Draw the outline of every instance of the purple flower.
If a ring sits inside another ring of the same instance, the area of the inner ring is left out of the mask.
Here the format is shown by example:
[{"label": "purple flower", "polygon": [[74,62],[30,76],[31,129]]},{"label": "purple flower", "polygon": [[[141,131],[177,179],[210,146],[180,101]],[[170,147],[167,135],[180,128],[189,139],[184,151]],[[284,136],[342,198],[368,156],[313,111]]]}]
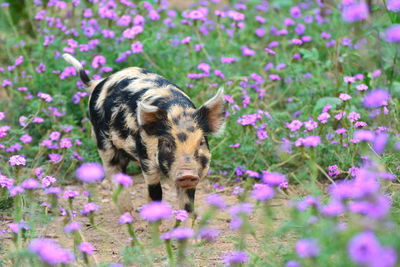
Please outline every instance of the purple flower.
[{"label": "purple flower", "polygon": [[29,250],[34,253],[38,254],[41,259],[48,264],[52,265],[56,265],[60,263],[66,264],[69,262],[74,260],[74,255],[69,251],[62,248],[55,242],[53,240],[47,239],[35,238],[37,239],[33,239],[29,245]]},{"label": "purple flower", "polygon": [[10,229],[13,233],[18,234],[19,232],[19,224],[17,223],[9,223],[8,225]]},{"label": "purple flower", "polygon": [[219,234],[219,230],[213,227],[209,226],[204,226],[199,229],[197,234],[199,235],[202,240],[205,240],[211,242],[215,242],[216,240],[216,238]]},{"label": "purple flower", "polygon": [[128,213],[125,213],[121,215],[119,221],[118,219],[118,224],[131,223],[133,222],[133,219],[131,215],[127,212]]},{"label": "purple flower", "polygon": [[251,56],[255,55],[255,51],[249,48],[245,45],[241,47],[242,52],[243,56]]},{"label": "purple flower", "polygon": [[81,223],[77,221],[74,221],[68,224],[64,227],[64,231],[65,233],[69,233],[77,230],[81,228]]},{"label": "purple flower", "polygon": [[278,186],[283,183],[287,181],[285,176],[282,174],[278,173],[274,173],[263,171],[262,177],[261,178],[263,182],[271,186]]},{"label": "purple flower", "polygon": [[356,88],[358,91],[366,91],[368,88],[368,86],[364,84],[359,84],[361,85],[357,85]]},{"label": "purple flower", "polygon": [[253,188],[254,188],[252,192],[252,197],[257,200],[263,202],[269,199],[273,198],[275,193],[273,188],[265,184],[260,184],[256,183]]},{"label": "purple flower", "polygon": [[203,19],[206,16],[199,10],[191,10],[188,15],[188,16],[190,19],[199,20]]},{"label": "purple flower", "polygon": [[60,142],[60,148],[70,148],[72,146],[71,139],[66,137],[64,138],[62,138]]},{"label": "purple flower", "polygon": [[172,235],[170,236],[179,240],[184,240],[193,237],[194,233],[192,229],[187,227],[180,227],[173,229],[170,234]]},{"label": "purple flower", "polygon": [[122,173],[121,173],[114,175],[114,179],[113,177],[114,182],[115,182],[123,186],[124,187],[130,187],[128,186],[132,185],[132,180],[130,176]]},{"label": "purple flower", "polygon": [[26,134],[22,136],[21,136],[20,140],[24,143],[30,143],[32,141],[32,137]]},{"label": "purple flower", "polygon": [[175,216],[176,220],[178,220],[182,222],[187,220],[188,216],[188,212],[185,210],[175,210],[177,211],[173,211],[173,213]]},{"label": "purple flower", "polygon": [[343,8],[342,15],[343,20],[347,21],[348,22],[352,22],[366,19],[368,15],[368,6],[363,2],[359,2],[361,3],[357,3],[349,5],[348,5]]},{"label": "purple flower", "polygon": [[316,198],[312,196],[308,196],[303,200],[298,202],[297,207],[298,210],[300,211],[304,211],[309,207],[311,206],[317,208],[320,206],[320,202],[319,202],[318,198]]},{"label": "purple flower", "polygon": [[79,195],[80,194],[79,191],[73,190],[66,190],[64,193],[64,198],[73,198]]},{"label": "purple flower", "polygon": [[297,18],[301,17],[301,11],[299,7],[295,6],[291,8],[290,13],[291,14],[293,18]]},{"label": "purple flower", "polygon": [[39,182],[36,180],[31,178],[29,179],[28,179],[22,182],[21,185],[24,189],[35,189],[39,186]]},{"label": "purple flower", "polygon": [[286,123],[286,127],[290,129],[293,133],[294,132],[300,129],[303,124],[301,121],[297,120],[293,120],[290,124],[288,123]]},{"label": "purple flower", "polygon": [[56,163],[60,161],[62,157],[60,154],[55,153],[51,153],[47,155],[49,156],[51,162]]},{"label": "purple flower", "polygon": [[315,257],[319,255],[320,251],[319,245],[318,244],[316,240],[312,238],[305,238],[307,239],[302,239],[297,242],[296,245],[296,251],[298,255],[300,258],[304,258]]},{"label": "purple flower", "polygon": [[315,147],[321,143],[321,138],[318,136],[309,136],[302,139],[302,145],[304,145],[306,147]]},{"label": "purple flower", "polygon": [[158,220],[167,219],[171,216],[172,211],[171,206],[167,204],[162,202],[152,202],[142,207],[141,211],[140,209],[140,214],[142,218],[151,222],[160,221]]},{"label": "purple flower", "polygon": [[293,260],[291,260],[286,263],[286,267],[302,267],[302,265],[301,265],[297,262]]},{"label": "purple flower", "polygon": [[83,182],[90,183],[100,181],[104,178],[104,171],[102,167],[99,163],[84,163],[76,170],[76,174],[77,178]]},{"label": "purple flower", "polygon": [[386,146],[387,140],[388,142],[388,137],[389,137],[387,133],[382,133],[380,134],[375,136],[373,143],[373,148],[377,154],[382,154]]},{"label": "purple flower", "polygon": [[327,123],[329,118],[331,117],[329,113],[325,112],[321,113],[317,118],[322,124],[326,124]]},{"label": "purple flower", "polygon": [[314,130],[317,126],[318,128],[318,122],[317,122],[312,119],[308,120],[310,121],[305,121],[304,124],[305,128],[310,131]]},{"label": "purple flower", "polygon": [[386,31],[386,40],[389,42],[400,42],[400,24],[397,24],[393,25],[389,28]]},{"label": "purple flower", "polygon": [[131,45],[131,49],[133,53],[141,53],[143,50],[143,46],[141,42],[139,41],[137,41]]},{"label": "purple flower", "polygon": [[232,251],[234,252],[228,253],[223,255],[223,261],[226,267],[227,266],[237,266],[235,265],[246,263],[244,262],[248,261],[249,257],[247,253],[243,251]]},{"label": "purple flower", "polygon": [[48,94],[40,92],[37,94],[38,98],[44,99],[43,100],[46,102],[50,102],[52,101],[52,97]]},{"label": "purple flower", "polygon": [[89,215],[93,212],[98,210],[99,206],[97,204],[93,203],[89,202],[91,203],[88,203],[83,206],[83,210],[81,210],[82,215]]},{"label": "purple flower", "polygon": [[93,254],[94,250],[94,246],[90,243],[88,242],[82,242],[82,243],[78,245],[78,249],[83,252],[87,254]]},{"label": "purple flower", "polygon": [[390,12],[391,11],[397,12],[400,11],[400,1],[396,0],[389,0],[387,4],[387,8]]},{"label": "purple flower", "polygon": [[356,139],[360,141],[365,141],[372,142],[374,140],[375,136],[375,135],[372,131],[364,130],[358,130],[354,132],[354,139]]},{"label": "purple flower", "polygon": [[330,203],[321,207],[320,210],[321,213],[327,216],[337,216],[344,213],[345,211],[345,209],[341,202],[334,200]]},{"label": "purple flower", "polygon": [[172,237],[170,233],[165,233],[161,235],[160,234],[160,239],[165,240],[170,240]]},{"label": "purple flower", "polygon": [[391,201],[388,197],[384,196],[380,196],[375,199],[366,201],[354,201],[349,204],[349,209],[351,212],[363,214],[371,218],[376,219],[381,219],[385,217],[390,210],[391,206]]},{"label": "purple flower", "polygon": [[382,106],[383,105],[387,105],[387,102],[390,97],[391,97],[387,90],[381,89],[375,89],[365,96],[363,104],[366,108],[377,108]]},{"label": "purple flower", "polygon": [[349,83],[354,83],[355,81],[355,77],[350,76],[346,76],[342,79],[344,79],[344,82]]},{"label": "purple flower", "polygon": [[222,210],[226,208],[226,204],[220,195],[216,194],[209,194],[206,199],[206,203],[211,206],[216,207],[218,209]]},{"label": "purple flower", "polygon": [[11,166],[15,166],[26,165],[26,161],[25,156],[21,155],[14,155],[10,157],[9,162]]},{"label": "purple flower", "polygon": [[14,180],[15,179],[8,178],[5,176],[0,174],[0,184],[1,188],[5,188],[9,189],[13,186]]},{"label": "purple flower", "polygon": [[92,67],[96,69],[100,67],[100,66],[104,66],[106,62],[106,61],[105,57],[101,56],[100,57],[99,55],[94,57],[92,63]]},{"label": "purple flower", "polygon": [[379,257],[380,247],[379,241],[378,241],[373,232],[366,231],[368,232],[363,232],[358,234],[352,238],[348,244],[348,252],[350,257],[354,262],[358,264],[367,265],[372,262],[374,258]]},{"label": "purple flower", "polygon": [[340,99],[344,101],[346,101],[352,98],[350,95],[344,93],[340,93],[339,98]]},{"label": "purple flower", "polygon": [[24,188],[23,188],[20,186],[14,186],[16,187],[12,187],[9,191],[10,195],[13,197],[18,194],[20,194],[24,192]]},{"label": "purple flower", "polygon": [[[48,194],[52,194],[59,195],[57,194],[61,193],[61,188],[57,187],[50,187],[46,189],[45,193]],[[79,195],[79,192],[78,193]]]},{"label": "purple flower", "polygon": [[246,214],[250,214],[253,210],[253,204],[246,202],[242,202],[242,203],[235,205],[230,208],[230,213],[232,217],[234,217],[240,213]]},{"label": "purple flower", "polygon": [[224,63],[232,63],[237,60],[233,57],[221,57],[221,62]]}]

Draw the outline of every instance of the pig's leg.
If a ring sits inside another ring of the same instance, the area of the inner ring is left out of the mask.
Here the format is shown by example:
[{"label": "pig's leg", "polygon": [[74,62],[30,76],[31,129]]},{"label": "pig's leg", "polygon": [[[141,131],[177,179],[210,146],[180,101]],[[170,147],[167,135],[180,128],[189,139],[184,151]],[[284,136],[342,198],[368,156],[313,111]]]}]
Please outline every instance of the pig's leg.
[{"label": "pig's leg", "polygon": [[188,189],[184,189],[177,187],[177,191],[178,199],[179,209],[188,211],[189,218],[185,221],[181,223],[180,222],[176,221],[176,225],[178,225],[178,222],[181,226],[188,227],[193,227],[195,222],[196,217],[194,213],[194,206],[195,192],[195,188]]},{"label": "pig's leg", "polygon": [[125,173],[129,160],[128,158],[122,156],[116,149],[112,148],[105,150],[99,150],[99,154],[102,160],[104,171],[105,169],[106,178],[110,180],[111,183],[115,174],[121,173]]},{"label": "pig's leg", "polygon": [[142,171],[148,190],[148,200],[149,202],[156,201],[162,201],[162,189],[160,181],[160,172],[158,169],[154,168],[143,168],[143,165],[142,167]]},{"label": "pig's leg", "polygon": [[[111,149],[105,150],[99,150],[99,154],[102,160],[104,171],[105,169],[106,177],[103,182],[103,187],[110,189],[115,192],[117,185],[112,180],[115,174],[121,173],[125,173],[128,163],[129,163],[129,159],[123,156],[115,149]],[[118,205],[117,205],[121,212],[129,212],[133,210],[133,206],[130,197],[130,188],[126,188],[119,194],[118,201]]]},{"label": "pig's leg", "polygon": [[194,210],[195,189],[195,188],[188,189],[184,189],[177,187],[179,209],[185,210],[190,214],[192,214]]}]

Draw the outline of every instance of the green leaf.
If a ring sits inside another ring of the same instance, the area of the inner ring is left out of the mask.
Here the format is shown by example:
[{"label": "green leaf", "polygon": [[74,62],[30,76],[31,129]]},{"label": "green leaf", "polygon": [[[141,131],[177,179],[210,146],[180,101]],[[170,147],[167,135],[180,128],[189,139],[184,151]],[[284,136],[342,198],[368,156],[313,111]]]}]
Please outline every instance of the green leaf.
[{"label": "green leaf", "polygon": [[313,110],[313,114],[316,115],[322,112],[322,109],[325,105],[330,104],[334,110],[338,104],[339,106],[342,102],[339,98],[333,97],[325,97],[320,99],[319,99],[315,105]]},{"label": "green leaf", "polygon": [[319,59],[319,54],[317,49],[315,48],[314,48],[310,51],[306,49],[300,48],[299,50],[303,57],[303,59],[307,59],[312,60],[314,61]]}]

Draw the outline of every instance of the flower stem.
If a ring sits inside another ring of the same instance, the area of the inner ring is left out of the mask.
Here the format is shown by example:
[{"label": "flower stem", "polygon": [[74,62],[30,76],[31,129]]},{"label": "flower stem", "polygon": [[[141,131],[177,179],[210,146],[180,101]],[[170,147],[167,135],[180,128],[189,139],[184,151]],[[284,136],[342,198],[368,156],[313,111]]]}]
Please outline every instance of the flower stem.
[{"label": "flower stem", "polygon": [[132,226],[133,225],[129,223],[128,225],[127,223],[128,229],[128,231],[133,240],[132,241],[132,246],[133,246],[137,245],[142,246],[141,242],[138,239],[136,235]]},{"label": "flower stem", "polygon": [[170,266],[174,267],[176,266],[175,261],[172,250],[171,241],[172,240],[166,239],[165,242],[165,244],[169,260],[170,264]]},{"label": "flower stem", "polygon": [[123,188],[122,184],[121,186],[120,184],[115,191],[112,196],[112,199],[115,204],[118,204],[118,197],[121,192]]}]

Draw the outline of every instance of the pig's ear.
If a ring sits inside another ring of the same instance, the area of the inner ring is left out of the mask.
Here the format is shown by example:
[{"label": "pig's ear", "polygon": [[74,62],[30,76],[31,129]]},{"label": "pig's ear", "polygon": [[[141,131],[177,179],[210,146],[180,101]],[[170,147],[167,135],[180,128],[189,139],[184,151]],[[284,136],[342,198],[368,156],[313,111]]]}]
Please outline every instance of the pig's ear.
[{"label": "pig's ear", "polygon": [[137,109],[137,117],[138,125],[141,126],[148,124],[150,124],[156,122],[158,118],[158,114],[159,108],[155,106],[146,104],[141,102],[139,102]]},{"label": "pig's ear", "polygon": [[195,115],[195,119],[200,127],[206,135],[213,134],[217,134],[222,132],[224,128],[225,120],[226,103],[224,97],[224,89],[220,88],[214,97],[210,99],[196,111]]}]

